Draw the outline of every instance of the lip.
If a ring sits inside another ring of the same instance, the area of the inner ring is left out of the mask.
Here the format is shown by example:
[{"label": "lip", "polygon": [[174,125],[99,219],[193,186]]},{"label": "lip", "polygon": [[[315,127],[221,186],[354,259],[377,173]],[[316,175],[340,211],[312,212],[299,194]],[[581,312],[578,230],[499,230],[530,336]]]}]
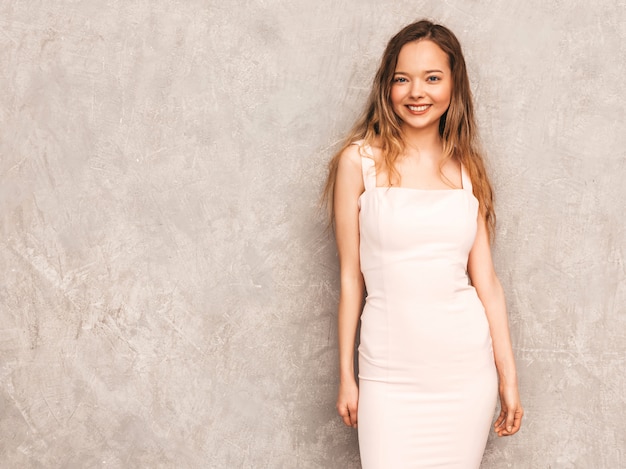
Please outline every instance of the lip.
[{"label": "lip", "polygon": [[421,115],[426,113],[430,109],[432,105],[430,104],[407,104],[405,107],[407,108],[408,112],[412,114],[413,115]]}]

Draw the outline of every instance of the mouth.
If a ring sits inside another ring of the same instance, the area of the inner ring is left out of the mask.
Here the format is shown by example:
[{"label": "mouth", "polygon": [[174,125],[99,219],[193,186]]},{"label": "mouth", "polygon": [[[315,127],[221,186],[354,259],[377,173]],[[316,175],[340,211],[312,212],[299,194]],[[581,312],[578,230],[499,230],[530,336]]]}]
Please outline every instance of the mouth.
[{"label": "mouth", "polygon": [[407,105],[408,109],[413,112],[423,112],[427,110],[430,106],[429,104],[424,104],[426,105]]}]

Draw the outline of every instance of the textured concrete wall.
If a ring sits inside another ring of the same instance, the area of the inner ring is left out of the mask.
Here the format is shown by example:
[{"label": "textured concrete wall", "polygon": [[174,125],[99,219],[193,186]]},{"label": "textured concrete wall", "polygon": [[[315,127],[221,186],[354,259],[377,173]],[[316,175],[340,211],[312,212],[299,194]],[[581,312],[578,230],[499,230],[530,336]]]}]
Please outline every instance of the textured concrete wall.
[{"label": "textured concrete wall", "polygon": [[515,438],[489,441],[483,468],[626,468],[626,358],[625,185],[626,7],[623,1],[370,0],[8,1],[0,3],[0,464],[4,468],[359,468],[355,433],[343,427],[335,414],[337,266],[334,245],[315,209],[328,158],[360,109],[385,42],[404,24],[426,15],[455,29],[466,50],[483,135],[498,196],[499,226],[495,257],[508,300],[526,415],[524,430]]}]

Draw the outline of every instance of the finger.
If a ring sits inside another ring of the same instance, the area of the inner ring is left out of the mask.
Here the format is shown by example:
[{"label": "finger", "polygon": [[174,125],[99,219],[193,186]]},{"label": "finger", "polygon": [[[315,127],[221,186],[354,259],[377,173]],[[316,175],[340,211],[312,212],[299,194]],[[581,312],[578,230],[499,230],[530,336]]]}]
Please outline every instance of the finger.
[{"label": "finger", "polygon": [[513,428],[515,421],[515,413],[513,412],[507,412],[506,423],[506,430],[508,434],[512,434]]},{"label": "finger", "polygon": [[357,426],[358,415],[357,408],[355,407],[347,409],[349,410],[350,418],[350,422],[352,427],[354,428],[358,427]]},{"label": "finger", "polygon": [[494,430],[498,435],[500,437],[506,435],[507,432],[506,427],[507,412],[503,411],[502,412],[498,419],[498,424],[495,428]]},{"label": "finger", "polygon": [[509,434],[514,434],[518,432],[521,426],[522,419],[523,415],[523,410],[520,409],[519,411],[514,414],[514,422],[511,430],[509,430]]},{"label": "finger", "polygon": [[506,417],[506,412],[502,410],[499,415],[495,423],[494,424],[494,429],[496,430],[501,427],[502,427]]},{"label": "finger", "polygon": [[[496,430],[499,436],[509,436],[513,435],[518,432],[521,426],[522,419],[523,415],[523,411],[524,410],[520,409],[513,414],[509,413],[507,416],[507,421],[503,424],[499,430]],[[513,425],[509,426],[510,419],[509,415],[513,415]],[[502,428],[505,426],[506,424],[506,428]]]},{"label": "finger", "polygon": [[338,408],[338,412],[343,421],[343,422],[346,426],[351,427],[352,425],[350,419],[350,414],[347,407],[341,407],[343,408]]}]

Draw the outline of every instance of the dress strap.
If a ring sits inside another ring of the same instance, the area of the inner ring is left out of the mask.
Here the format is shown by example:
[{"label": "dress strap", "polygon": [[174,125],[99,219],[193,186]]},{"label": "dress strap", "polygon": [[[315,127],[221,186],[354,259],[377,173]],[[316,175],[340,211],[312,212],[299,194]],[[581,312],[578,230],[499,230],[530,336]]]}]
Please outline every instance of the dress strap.
[{"label": "dress strap", "polygon": [[465,167],[461,162],[462,183],[463,189],[472,192],[473,188],[470,177],[469,176],[466,171]]},{"label": "dress strap", "polygon": [[376,187],[376,177],[375,162],[373,158],[372,148],[361,140],[353,143],[358,146],[361,157],[361,166],[365,190],[369,190]]}]

